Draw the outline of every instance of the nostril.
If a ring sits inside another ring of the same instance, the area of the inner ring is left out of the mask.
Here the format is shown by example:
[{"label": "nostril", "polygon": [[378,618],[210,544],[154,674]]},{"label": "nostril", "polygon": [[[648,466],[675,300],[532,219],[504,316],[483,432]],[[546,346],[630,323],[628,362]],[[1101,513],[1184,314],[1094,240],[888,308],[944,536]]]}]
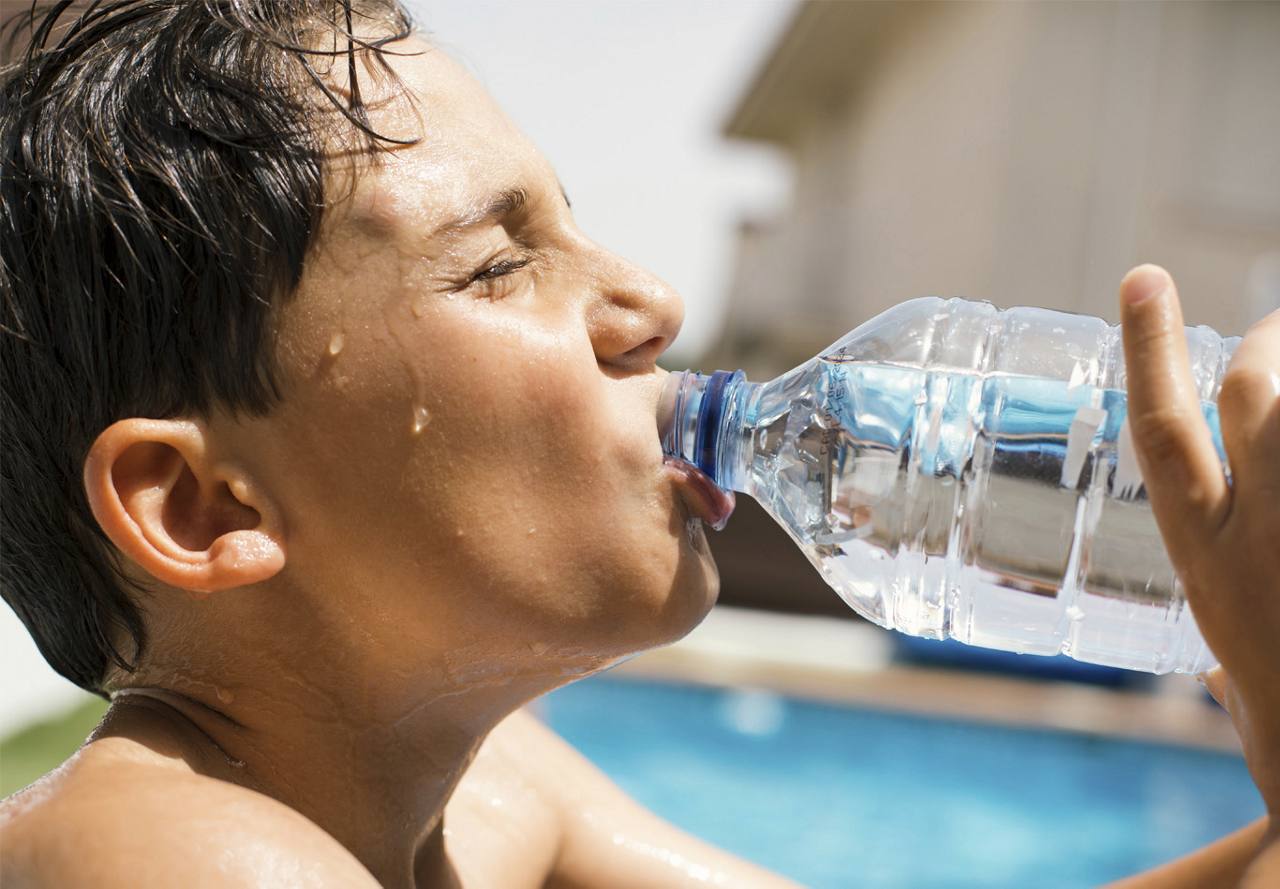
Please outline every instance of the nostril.
[{"label": "nostril", "polygon": [[655,360],[664,348],[666,341],[664,337],[660,336],[654,336],[643,343],[633,348],[626,353],[626,357],[631,358],[643,358],[649,360]]}]

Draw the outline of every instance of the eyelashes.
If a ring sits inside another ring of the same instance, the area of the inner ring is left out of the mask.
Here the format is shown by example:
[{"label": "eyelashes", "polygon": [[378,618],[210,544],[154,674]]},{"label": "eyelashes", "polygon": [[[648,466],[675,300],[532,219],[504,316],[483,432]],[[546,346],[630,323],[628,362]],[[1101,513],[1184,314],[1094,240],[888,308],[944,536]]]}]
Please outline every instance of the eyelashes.
[{"label": "eyelashes", "polygon": [[506,259],[495,262],[476,272],[469,281],[469,285],[502,277],[510,274],[526,266],[532,261],[530,257],[515,259]]},{"label": "eyelashes", "polygon": [[530,265],[533,260],[533,256],[522,256],[488,262],[468,279],[462,290],[476,289],[485,297],[492,300],[502,298],[513,288],[517,286],[516,279],[510,277],[516,272]]}]

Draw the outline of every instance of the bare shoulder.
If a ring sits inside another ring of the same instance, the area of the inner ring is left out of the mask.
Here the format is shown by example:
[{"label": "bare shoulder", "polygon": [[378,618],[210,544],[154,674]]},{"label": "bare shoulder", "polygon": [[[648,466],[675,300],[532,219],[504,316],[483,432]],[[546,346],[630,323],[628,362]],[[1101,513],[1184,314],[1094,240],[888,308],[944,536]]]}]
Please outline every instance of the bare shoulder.
[{"label": "bare shoulder", "polygon": [[557,760],[568,758],[586,763],[574,749],[527,709],[519,709],[510,714],[491,733],[485,744],[497,749],[512,753],[521,752],[520,758],[527,766],[530,761],[529,753],[534,751]]},{"label": "bare shoulder", "polygon": [[492,733],[486,745],[515,765],[523,779],[538,787],[546,798],[558,808],[569,807],[593,798],[615,805],[636,806],[601,770],[528,710],[518,710],[505,719]]},{"label": "bare shoulder", "polygon": [[519,711],[497,726],[482,752],[501,764],[502,779],[508,787],[526,787],[538,795],[549,815],[542,823],[555,825],[554,858],[547,864],[545,886],[607,886],[613,889],[634,889],[711,883],[738,889],[799,889],[794,883],[679,830],[636,802],[577,750],[527,712]]},{"label": "bare shoulder", "polygon": [[5,851],[0,882],[15,889],[80,885],[104,887],[243,887],[268,885],[284,887],[376,887],[376,881],[348,851],[305,817],[267,796],[214,778],[140,762],[97,760],[81,753],[39,782],[0,803],[0,845]]},{"label": "bare shoulder", "polygon": [[549,733],[533,718],[519,711],[503,720],[489,734],[452,795],[445,812],[446,849],[464,885],[499,886],[521,889],[543,886],[553,868],[564,828],[559,797],[541,776]]},{"label": "bare shoulder", "polygon": [[528,710],[520,709],[508,716],[489,734],[465,780],[486,786],[501,782],[509,795],[514,791],[537,797],[545,811],[557,825],[563,827],[566,808],[586,797],[604,795],[611,803],[630,802],[600,770],[578,751]]},{"label": "bare shoulder", "polygon": [[[457,787],[447,807],[445,818],[446,844],[450,858],[465,885],[490,886],[519,889],[556,885],[567,840],[575,834],[582,807],[571,804],[586,793],[604,801],[609,810],[629,802],[580,754],[527,711],[515,711],[491,731]],[[606,880],[595,880],[583,885],[612,885]]]}]

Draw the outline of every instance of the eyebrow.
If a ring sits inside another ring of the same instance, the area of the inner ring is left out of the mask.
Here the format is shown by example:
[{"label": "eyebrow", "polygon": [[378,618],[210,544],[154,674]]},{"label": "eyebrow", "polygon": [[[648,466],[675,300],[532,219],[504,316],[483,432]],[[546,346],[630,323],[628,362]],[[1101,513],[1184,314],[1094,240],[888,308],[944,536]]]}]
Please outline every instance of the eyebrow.
[{"label": "eyebrow", "polygon": [[435,230],[437,235],[449,232],[472,227],[499,219],[517,211],[526,205],[528,198],[527,192],[521,188],[510,188],[499,192],[478,208],[460,217],[445,223]]},{"label": "eyebrow", "polygon": [[[486,203],[477,209],[463,216],[445,223],[438,227],[433,234],[435,236],[472,227],[503,218],[522,209],[528,203],[528,192],[519,186],[502,190],[489,199]],[[560,191],[568,207],[572,206],[567,194],[561,184]]]}]

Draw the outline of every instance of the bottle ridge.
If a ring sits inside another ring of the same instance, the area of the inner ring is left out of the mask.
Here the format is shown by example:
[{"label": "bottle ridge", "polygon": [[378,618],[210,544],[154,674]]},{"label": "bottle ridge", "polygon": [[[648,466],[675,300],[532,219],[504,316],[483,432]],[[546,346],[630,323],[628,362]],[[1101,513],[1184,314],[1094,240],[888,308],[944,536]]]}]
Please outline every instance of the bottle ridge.
[{"label": "bottle ridge", "polygon": [[[754,497],[784,529],[838,594],[859,614],[880,625],[915,635],[1032,654],[1065,653],[1081,661],[1153,672],[1201,672],[1216,663],[1195,625],[1150,510],[1126,420],[1125,370],[1120,329],[1097,318],[1027,307],[998,310],[988,302],[930,297],[907,301],[868,321],[807,362],[770,382],[752,383],[741,372],[677,373],[668,378],[659,419],[664,453],[696,465],[720,487]],[[1186,331],[1204,417],[1229,477],[1215,406],[1221,379],[1239,341],[1200,326]]]}]

